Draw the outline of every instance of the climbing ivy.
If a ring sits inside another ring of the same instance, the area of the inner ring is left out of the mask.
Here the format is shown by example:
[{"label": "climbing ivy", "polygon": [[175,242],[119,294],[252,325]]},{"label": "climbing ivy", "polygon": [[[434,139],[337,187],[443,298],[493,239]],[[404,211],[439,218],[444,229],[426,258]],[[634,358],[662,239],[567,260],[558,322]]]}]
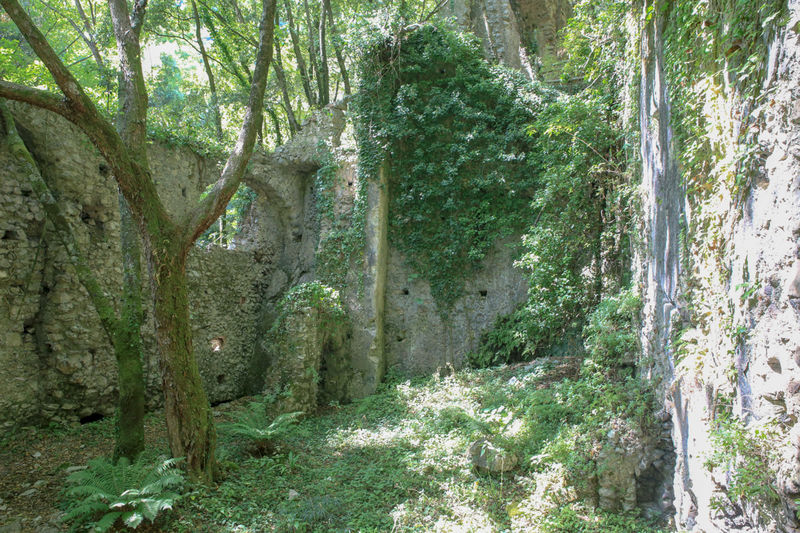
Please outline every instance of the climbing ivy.
[{"label": "climbing ivy", "polygon": [[388,176],[390,205],[389,239],[413,270],[429,279],[433,297],[444,314],[463,293],[465,280],[477,269],[489,250],[501,238],[525,229],[539,170],[539,161],[531,156],[535,142],[524,132],[552,92],[525,80],[521,74],[489,65],[483,58],[476,38],[431,24],[409,32],[398,30],[394,36],[381,35],[367,46],[361,65],[361,86],[354,102],[361,174],[376,180],[382,165]]},{"label": "climbing ivy", "polygon": [[780,440],[780,430],[775,427],[768,426],[749,428],[726,410],[722,410],[714,422],[710,435],[713,446],[705,461],[705,466],[708,470],[721,469],[727,472],[727,483],[716,493],[711,502],[713,507],[720,510],[731,504],[740,504],[744,502],[753,505],[766,516],[771,516],[780,504],[780,498],[776,482],[777,477],[776,466],[779,460],[779,456],[775,449],[774,443]]},{"label": "climbing ivy", "polygon": [[613,108],[603,96],[591,91],[584,91],[574,95],[562,95],[544,108],[528,130],[535,145],[531,155],[541,169],[530,213],[529,226],[522,239],[522,250],[516,265],[528,274],[529,288],[527,301],[512,314],[500,318],[493,329],[485,335],[481,348],[470,356],[471,365],[479,367],[529,358],[563,337],[568,330],[580,331],[584,318],[603,292],[616,290],[624,283],[627,273],[625,262],[630,253],[630,196],[621,145],[621,133],[616,121]]},{"label": "climbing ivy", "polygon": [[[322,236],[316,250],[316,276],[325,284],[341,289],[348,285],[348,273],[353,262],[365,249],[365,218],[367,203],[367,179],[357,176],[352,207],[346,213],[336,213],[335,209],[337,184],[338,171],[340,166],[337,156],[326,143],[322,140],[318,147],[319,157],[322,164],[316,174],[314,188],[317,222],[320,226],[327,225],[326,231],[319,231]],[[358,269],[362,276],[364,270]]]},{"label": "climbing ivy", "polygon": [[267,335],[271,338],[277,338],[285,333],[286,320],[290,316],[305,309],[314,309],[319,311],[319,318],[322,322],[323,329],[331,329],[346,322],[347,317],[341,301],[339,291],[333,288],[316,281],[293,286],[278,303],[277,308],[278,315]]},{"label": "climbing ivy", "polygon": [[[758,121],[758,105],[763,96],[762,87],[768,64],[767,58],[769,41],[786,11],[786,0],[709,0],[704,2],[660,2],[650,10],[660,9],[666,22],[664,34],[665,72],[669,87],[672,106],[671,123],[675,132],[677,151],[688,192],[704,199],[712,191],[715,177],[728,180],[727,188],[740,197],[749,181],[750,170],[757,159],[754,124]],[[738,117],[731,117],[742,124],[732,135],[737,145],[733,172],[721,176],[711,168],[714,161],[728,155],[715,149],[705,106],[722,92],[729,96]]]}]

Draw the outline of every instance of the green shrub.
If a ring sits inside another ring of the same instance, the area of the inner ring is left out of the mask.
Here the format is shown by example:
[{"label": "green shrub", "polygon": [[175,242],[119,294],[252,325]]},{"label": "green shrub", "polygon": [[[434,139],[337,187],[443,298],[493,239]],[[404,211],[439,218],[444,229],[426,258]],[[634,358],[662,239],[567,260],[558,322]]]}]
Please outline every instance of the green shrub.
[{"label": "green shrub", "polygon": [[[777,430],[768,428],[748,429],[741,420],[723,412],[718,417],[710,436],[713,444],[711,453],[706,461],[705,466],[710,469],[721,467],[729,472],[729,482],[725,490],[725,496],[731,502],[751,502],[763,513],[770,515],[780,504],[780,498],[775,486],[777,476],[773,465],[777,459],[776,444],[782,440]],[[724,508],[726,501],[716,497],[711,504],[718,508]]]},{"label": "green shrub", "polygon": [[641,303],[639,297],[631,287],[616,295],[608,296],[603,299],[589,318],[588,323],[584,329],[585,345],[590,357],[595,364],[602,368],[612,369],[625,364],[632,364],[637,360],[638,344],[637,332],[638,328],[638,317],[641,307]]},{"label": "green shrub", "polygon": [[123,457],[115,464],[104,458],[98,458],[89,462],[87,469],[70,474],[66,482],[70,485],[65,492],[65,503],[69,509],[63,520],[72,523],[74,529],[84,528],[91,531],[107,531],[116,525],[136,530],[145,520],[153,522],[164,512],[170,510],[181,497],[179,492],[183,485],[184,477],[177,465],[179,459],[168,459],[154,466],[140,458],[134,463]]},{"label": "green shrub", "polygon": [[302,412],[296,412],[281,414],[273,418],[267,416],[267,405],[263,402],[250,402],[248,409],[235,413],[233,422],[219,424],[220,431],[245,439],[252,444],[256,455],[263,455],[269,451],[271,441],[285,432],[291,426],[296,423]]},{"label": "green shrub", "polygon": [[605,512],[573,504],[561,507],[548,514],[542,531],[549,533],[642,533],[649,532],[656,533],[661,530],[641,517],[638,511],[633,511],[618,513]]}]

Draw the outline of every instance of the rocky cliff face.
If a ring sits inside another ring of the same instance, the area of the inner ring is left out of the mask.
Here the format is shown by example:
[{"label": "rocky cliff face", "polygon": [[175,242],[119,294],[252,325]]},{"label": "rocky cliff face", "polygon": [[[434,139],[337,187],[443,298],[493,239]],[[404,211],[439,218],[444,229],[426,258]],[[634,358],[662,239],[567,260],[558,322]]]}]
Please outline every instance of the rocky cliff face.
[{"label": "rocky cliff face", "polygon": [[513,68],[521,69],[533,78],[535,72],[540,72],[545,79],[557,80],[559,75],[559,55],[557,33],[566,23],[571,10],[569,0],[456,0],[449,4],[450,13],[464,30],[472,32],[482,40],[486,58]]},{"label": "rocky cliff face", "polygon": [[[686,188],[677,164],[669,97],[671,90],[664,76],[664,19],[658,15],[645,25],[641,40],[640,116],[643,214],[646,241],[640,264],[645,307],[642,337],[646,362],[641,371],[659,387],[673,419],[672,438],[676,455],[673,489],[676,525],[690,531],[798,531],[795,500],[800,494],[800,384],[800,307],[798,303],[800,277],[800,107],[800,3],[790,0],[787,16],[769,42],[768,65],[757,110],[745,107],[732,86],[709,85],[698,104],[703,110],[713,156],[706,161],[711,193]],[[733,194],[726,177],[745,147],[756,153],[744,188]],[[738,497],[745,486],[747,497]]]}]

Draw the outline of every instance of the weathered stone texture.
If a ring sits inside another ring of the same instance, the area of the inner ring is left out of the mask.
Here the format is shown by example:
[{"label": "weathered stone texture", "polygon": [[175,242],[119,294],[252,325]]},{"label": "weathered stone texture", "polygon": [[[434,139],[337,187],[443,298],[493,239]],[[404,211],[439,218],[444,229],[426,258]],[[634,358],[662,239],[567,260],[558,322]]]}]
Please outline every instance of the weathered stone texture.
[{"label": "weathered stone texture", "polygon": [[480,269],[465,281],[465,293],[448,312],[445,318],[438,308],[430,293],[430,286],[424,276],[411,270],[407,265],[401,253],[390,247],[386,294],[386,355],[387,365],[396,367],[404,373],[415,374],[429,373],[449,365],[458,368],[465,366],[467,353],[478,348],[482,334],[492,327],[497,317],[511,312],[527,298],[528,282],[523,272],[513,267],[513,250],[504,243],[498,243],[487,256]]},{"label": "weathered stone texture", "polygon": [[[0,348],[0,380],[11,392],[0,397],[0,425],[47,420],[73,420],[93,414],[110,415],[115,409],[117,375],[113,352],[89,299],[75,275],[60,244],[46,227],[43,213],[26,183],[19,183],[4,147],[0,147],[0,157],[7,172],[1,185],[5,193],[0,206],[3,234],[0,260],[0,293],[3,299],[2,326],[5,340]],[[77,129],[56,115],[17,105],[12,107],[22,135],[46,180],[50,183],[95,274],[112,301],[117,301],[122,279],[117,189],[104,160]],[[263,255],[241,247],[235,250],[195,248],[189,259],[190,302],[196,350],[203,378],[212,403],[240,397],[251,358],[261,299],[262,281],[270,268]],[[214,174],[215,162],[206,161],[184,148],[174,149],[151,146],[154,172],[165,202],[174,212],[180,212],[202,192]],[[160,404],[160,383],[152,322],[146,322],[143,328],[149,401],[151,406]],[[146,318],[151,321],[149,289],[145,286]]]},{"label": "weathered stone texture", "polygon": [[[190,254],[187,266],[194,349],[210,401],[214,403],[265,390],[277,379],[295,384],[298,405],[309,411],[316,402],[341,401],[374,393],[389,365],[409,374],[427,373],[448,365],[463,366],[467,352],[477,347],[480,336],[500,314],[508,313],[526,297],[527,287],[523,274],[513,269],[512,250],[499,244],[467,285],[467,293],[443,319],[422,276],[415,276],[388,241],[388,188],[385,179],[359,187],[353,136],[341,138],[345,122],[344,112],[334,107],[313,115],[296,138],[269,154],[256,152],[244,180],[258,195],[248,219],[248,230],[238,237],[232,249],[196,247]],[[46,231],[42,211],[10,167],[11,178],[1,183],[6,195],[1,199],[3,240],[0,252],[0,294],[10,312],[1,318],[6,340],[0,348],[0,382],[10,384],[0,423],[8,425],[24,420],[73,420],[93,414],[108,415],[115,410],[117,376],[113,354],[95,312],[58,242]],[[57,116],[22,106],[13,107],[23,135],[45,178],[51,183],[100,282],[114,301],[118,297],[122,276],[116,184],[99,154],[75,128]],[[327,332],[314,313],[294,317],[289,321],[302,350],[288,342],[274,346],[268,334],[278,315],[278,302],[292,286],[317,279],[316,249],[333,226],[348,222],[357,194],[366,194],[363,247],[351,257],[341,298],[349,318],[347,332]],[[150,151],[154,178],[168,210],[176,216],[186,211],[218,174],[218,163],[199,156],[187,148],[152,145]],[[324,160],[320,142],[326,141],[340,163],[334,191],[334,225],[316,211],[315,173]],[[142,328],[149,407],[161,404],[160,380],[148,286],[145,282],[145,322]],[[0,148],[0,162],[8,157]]]},{"label": "weathered stone texture", "polygon": [[450,13],[461,27],[477,35],[482,41],[486,58],[504,65],[523,70],[532,78],[537,70],[546,80],[559,80],[559,50],[557,34],[565,25],[571,10],[571,3],[565,0],[456,0],[448,4]]},{"label": "weathered stone texture", "polygon": [[44,256],[41,235],[44,225],[44,214],[29,185],[17,179],[22,173],[17,170],[15,160],[0,146],[0,167],[3,173],[0,182],[0,295],[2,306],[0,313],[0,381],[4,390],[0,397],[0,412],[4,413],[3,418],[13,420],[27,420],[38,414],[39,407],[38,402],[40,378],[38,357],[30,357],[36,350],[36,340],[32,329],[37,319],[40,297],[38,289],[42,284]]},{"label": "weathered stone texture", "polygon": [[274,402],[269,408],[276,413],[304,412],[310,413],[316,410],[318,404],[347,400],[347,384],[339,379],[348,375],[347,366],[349,356],[347,338],[348,328],[344,323],[334,325],[323,318],[325,310],[308,307],[292,312],[283,320],[280,332],[275,336],[274,356],[266,374],[265,392],[273,397]]},{"label": "weathered stone texture", "polygon": [[[762,157],[741,200],[718,183],[710,201],[704,201],[684,192],[671,150],[670,111],[662,68],[663,46],[659,17],[645,28],[641,51],[643,60],[640,100],[640,120],[646,250],[642,256],[640,277],[645,296],[643,339],[646,357],[654,362],[643,370],[660,387],[675,425],[671,436],[677,453],[674,474],[675,517],[678,527],[691,531],[798,531],[795,500],[800,494],[800,442],[797,438],[800,409],[796,376],[800,374],[800,311],[797,298],[797,264],[800,253],[800,121],[797,103],[800,99],[800,2],[788,2],[789,21],[772,40],[764,91],[770,95],[762,105],[763,119],[755,142]],[[783,503],[768,510],[753,501],[719,507],[732,474],[723,468],[709,469],[706,463],[715,445],[712,437],[715,412],[727,407],[752,430],[771,427],[786,438],[775,438],[766,445],[777,457],[764,467],[775,471],[774,486],[778,488]],[[704,94],[704,112],[711,126],[708,135],[718,157],[708,175],[721,176],[733,160],[742,125],[740,104],[727,90]],[[702,216],[718,224],[719,232],[705,231],[699,225]],[[682,224],[687,230],[688,249],[680,246]],[[707,247],[721,247],[719,254],[701,254]],[[682,334],[683,345],[678,352],[673,341]]]}]

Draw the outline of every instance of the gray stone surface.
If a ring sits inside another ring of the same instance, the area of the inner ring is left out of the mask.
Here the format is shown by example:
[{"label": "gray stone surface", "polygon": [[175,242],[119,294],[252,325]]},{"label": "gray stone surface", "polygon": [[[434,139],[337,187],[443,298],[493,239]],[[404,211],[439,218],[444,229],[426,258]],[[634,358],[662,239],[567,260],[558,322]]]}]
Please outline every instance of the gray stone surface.
[{"label": "gray stone surface", "polygon": [[[352,135],[341,135],[346,121],[342,110],[332,107],[312,116],[300,134],[270,154],[255,152],[244,181],[258,193],[247,228],[230,249],[195,247],[187,265],[194,349],[210,401],[214,403],[261,391],[275,372],[293,380],[292,360],[298,369],[312,368],[322,376],[317,401],[341,401],[374,393],[389,365],[407,374],[428,373],[447,366],[460,367],[498,315],[507,313],[526,298],[527,285],[523,274],[514,270],[512,252],[499,244],[467,285],[467,294],[457,302],[445,321],[435,307],[425,278],[412,273],[387,241],[388,201],[386,182],[366,184],[365,247],[352,257],[342,298],[351,326],[331,355],[327,341],[332,335],[296,317],[295,323],[319,353],[310,363],[287,345],[275,349],[266,335],[277,317],[277,304],[290,287],[316,279],[316,248],[332,226],[317,215],[313,177],[323,161],[319,143],[325,141],[338,156],[334,212],[345,221],[359,192]],[[0,423],[9,426],[22,421],[74,420],[94,414],[110,415],[116,407],[116,370],[112,351],[92,307],[59,246],[45,229],[44,216],[25,183],[18,183],[11,167],[10,178],[1,183],[0,295],[10,311],[0,315],[5,341],[0,347],[0,383],[7,384],[8,393],[0,397]],[[13,106],[24,137],[46,178],[52,183],[100,282],[114,300],[120,286],[119,218],[115,184],[99,154],[76,129],[58,116],[23,106]],[[153,175],[170,213],[184,213],[216,177],[218,162],[201,157],[183,147],[151,146]],[[151,409],[161,403],[160,383],[151,312],[148,307],[143,330],[148,400]],[[4,149],[0,147],[0,162],[10,163]]]},{"label": "gray stone surface", "polygon": [[[732,196],[721,178],[735,155],[742,125],[740,105],[727,90],[709,91],[702,96],[709,123],[708,138],[718,158],[708,171],[716,186],[708,201],[686,193],[680,185],[670,141],[670,110],[662,71],[663,45],[659,22],[646,28],[641,50],[643,62],[640,101],[641,152],[643,167],[642,193],[644,208],[646,245],[640,261],[644,303],[642,339],[646,358],[653,363],[642,370],[660,390],[674,423],[671,437],[676,451],[673,486],[676,526],[689,531],[798,531],[800,527],[795,516],[800,456],[799,401],[793,381],[800,371],[800,311],[797,304],[797,263],[800,252],[800,133],[796,103],[800,100],[800,46],[797,30],[800,19],[800,2],[788,2],[788,24],[772,39],[764,89],[770,94],[758,111],[764,114],[754,143],[762,155],[761,166],[750,173],[751,183],[742,199]],[[705,463],[712,450],[713,414],[724,403],[745,423],[748,432],[775,428],[778,434],[766,446],[775,456],[766,467],[777,473],[774,481],[783,502],[768,510],[753,501],[718,507],[733,474],[724,468],[709,469]],[[700,216],[713,219],[719,230],[704,231],[697,220]],[[689,240],[688,256],[680,246],[680,225],[685,224]],[[683,345],[679,354],[672,342],[681,334]],[[720,254],[702,253],[711,246],[720,248]]]},{"label": "gray stone surface", "polygon": [[492,473],[503,473],[508,472],[514,469],[518,463],[518,457],[512,453],[507,452],[497,447],[485,439],[480,439],[470,444],[467,450],[467,454],[473,466],[479,470]]},{"label": "gray stone surface", "polygon": [[547,80],[557,80],[560,74],[559,67],[560,61],[557,34],[565,25],[571,10],[571,3],[566,0],[455,0],[447,5],[447,9],[461,27],[475,34],[481,39],[486,57],[501,64],[521,70],[533,78],[537,70]]},{"label": "gray stone surface", "polygon": [[527,299],[528,282],[523,272],[513,267],[514,254],[512,249],[504,243],[498,243],[487,256],[480,269],[465,284],[465,294],[455,303],[446,320],[442,316],[430,293],[430,287],[424,276],[412,271],[398,251],[390,246],[386,294],[386,365],[397,367],[402,373],[411,374],[431,373],[448,365],[458,368],[465,366],[467,353],[478,348],[481,335],[491,327],[497,317],[509,313]]},{"label": "gray stone surface", "polygon": [[[274,398],[274,403],[269,407],[274,414],[297,412],[312,413],[320,403],[340,402],[345,399],[347,383],[341,383],[342,378],[348,376],[346,365],[349,353],[346,339],[350,328],[344,323],[333,326],[323,320],[324,310],[316,308],[301,308],[285,317],[281,331],[272,339],[275,343],[271,361],[266,373],[266,384],[264,392]],[[329,372],[333,368],[339,372]]]},{"label": "gray stone surface", "polygon": [[[93,309],[56,239],[46,229],[43,213],[26,183],[20,183],[4,146],[0,144],[0,162],[7,171],[0,185],[0,295],[3,307],[0,319],[3,341],[0,345],[0,381],[5,389],[0,398],[0,425],[50,420],[73,421],[92,414],[111,415],[116,402],[116,370],[113,354]],[[298,141],[271,154],[256,154],[246,180],[260,193],[250,229],[231,249],[197,247],[190,255],[187,266],[194,345],[201,373],[211,403],[234,399],[257,388],[253,374],[264,368],[256,342],[272,322],[264,324],[265,310],[286,288],[312,274],[314,241],[310,174],[317,168],[316,151],[319,135],[333,136],[337,128],[331,112],[308,123],[308,136],[298,136]],[[50,181],[96,275],[114,301],[119,291],[122,271],[119,248],[119,221],[116,186],[102,158],[78,130],[59,116],[15,104],[13,110],[22,135],[46,178]],[[183,213],[216,177],[217,162],[202,158],[187,149],[151,145],[152,170],[162,196],[171,214]],[[156,407],[162,400],[151,313],[147,308],[143,333],[149,406]]]}]

